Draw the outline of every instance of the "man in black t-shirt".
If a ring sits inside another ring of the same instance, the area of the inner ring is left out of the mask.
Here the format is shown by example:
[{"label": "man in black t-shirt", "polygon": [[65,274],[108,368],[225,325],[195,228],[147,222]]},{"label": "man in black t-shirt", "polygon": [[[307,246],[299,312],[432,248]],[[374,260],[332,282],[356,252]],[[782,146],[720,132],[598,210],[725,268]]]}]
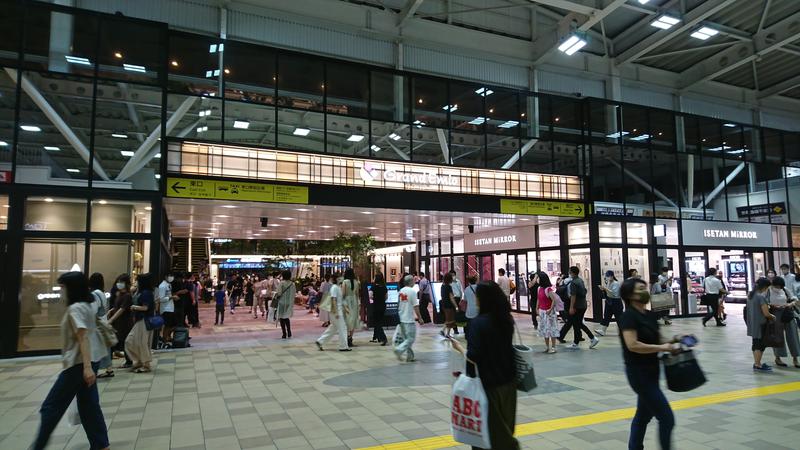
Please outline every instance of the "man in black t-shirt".
[{"label": "man in black t-shirt", "polygon": [[579,344],[582,339],[582,330],[591,339],[590,348],[593,348],[598,345],[599,339],[595,337],[589,328],[584,323],[584,316],[588,308],[587,297],[587,290],[584,282],[579,276],[579,268],[575,266],[569,268],[570,280],[567,287],[570,300],[569,313],[567,322],[561,330],[559,340],[563,343],[566,336],[570,328],[574,328],[574,342],[566,347],[572,349],[580,349]]}]

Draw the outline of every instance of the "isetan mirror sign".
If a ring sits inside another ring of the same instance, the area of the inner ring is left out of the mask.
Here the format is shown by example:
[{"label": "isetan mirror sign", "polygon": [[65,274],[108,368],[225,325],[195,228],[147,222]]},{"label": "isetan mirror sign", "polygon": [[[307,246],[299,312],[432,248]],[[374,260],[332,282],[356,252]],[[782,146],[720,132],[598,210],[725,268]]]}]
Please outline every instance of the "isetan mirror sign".
[{"label": "isetan mirror sign", "polygon": [[700,221],[692,221],[682,220],[684,245],[697,246],[714,246],[745,247],[772,247],[772,232],[771,225],[765,224],[722,222]]},{"label": "isetan mirror sign", "polygon": [[534,227],[523,227],[521,228],[512,228],[492,231],[488,232],[468,234],[464,236],[464,244],[465,252],[470,253],[486,253],[509,250],[531,248],[535,246],[534,237]]}]

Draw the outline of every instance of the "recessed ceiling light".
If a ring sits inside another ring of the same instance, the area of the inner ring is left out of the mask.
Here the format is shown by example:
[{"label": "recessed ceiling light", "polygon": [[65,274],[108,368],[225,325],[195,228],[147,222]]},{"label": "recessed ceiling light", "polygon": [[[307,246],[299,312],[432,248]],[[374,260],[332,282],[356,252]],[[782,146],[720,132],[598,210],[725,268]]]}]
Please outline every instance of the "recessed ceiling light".
[{"label": "recessed ceiling light", "polygon": [[338,222],[350,222],[350,220],[348,219],[337,219]]},{"label": "recessed ceiling light", "polygon": [[233,127],[239,129],[248,129],[250,125],[249,121],[243,120],[234,120]]},{"label": "recessed ceiling light", "polygon": [[375,213],[368,211],[367,211],[363,211],[360,213],[367,215],[371,215]]},{"label": "recessed ceiling light", "polygon": [[282,225],[276,224],[270,224],[267,226],[274,227],[279,227]]},{"label": "recessed ceiling light", "polygon": [[698,30],[692,33],[691,37],[704,41],[720,33],[719,31],[708,27],[703,27]]},{"label": "recessed ceiling light", "polygon": [[127,139],[129,137],[125,134],[117,133],[112,133],[111,136],[115,138]]},{"label": "recessed ceiling light", "polygon": [[313,230],[309,230],[305,232],[311,234],[316,233],[317,232]]},{"label": "recessed ceiling light", "polygon": [[376,230],[379,228],[375,227],[365,227],[367,229],[372,230]]},{"label": "recessed ceiling light", "polygon": [[291,217],[279,217],[279,219],[287,221],[289,220],[293,220],[293,218]]},{"label": "recessed ceiling light", "polygon": [[572,35],[560,45],[559,44],[558,50],[564,53],[569,56],[573,55],[575,53],[587,45],[587,41],[580,36],[576,35]]},{"label": "recessed ceiling light", "polygon": [[135,154],[135,152],[133,151],[120,151],[121,155],[127,157],[133,157]]},{"label": "recessed ceiling light", "polygon": [[217,218],[229,218],[229,216],[225,215],[216,215]]},{"label": "recessed ceiling light", "polygon": [[91,65],[91,64],[90,60],[84,57],[80,57],[69,55],[65,55],[65,57],[66,61],[73,64],[86,65]]},{"label": "recessed ceiling light", "polygon": [[311,130],[306,128],[299,128],[299,127],[294,129],[293,134],[297,136],[307,136],[309,133],[310,135]]},{"label": "recessed ceiling light", "polygon": [[201,117],[211,116],[212,111],[211,109],[206,109],[198,112],[198,116]]},{"label": "recessed ceiling light", "polygon": [[431,215],[427,214],[420,214],[417,216],[422,217],[428,217]]},{"label": "recessed ceiling light", "polygon": [[402,222],[397,221],[394,221],[390,222],[390,224],[401,224]]},{"label": "recessed ceiling light", "polygon": [[321,228],[327,229],[332,228],[331,226],[327,225],[322,225]]},{"label": "recessed ceiling light", "polygon": [[237,208],[237,206],[233,205],[222,205],[222,208],[231,209]]},{"label": "recessed ceiling light", "polygon": [[296,235],[296,237],[303,237],[305,236],[301,234],[297,234],[299,235]]},{"label": "recessed ceiling light", "polygon": [[72,173],[80,173],[80,170],[78,169],[68,168],[70,169],[66,169],[67,172]]},{"label": "recessed ceiling light", "polygon": [[365,135],[353,134],[347,138],[347,141],[352,142],[359,142],[363,140]]},{"label": "recessed ceiling light", "polygon": [[680,22],[680,19],[667,15],[662,15],[650,24],[653,26],[665,30],[670,28]]},{"label": "recessed ceiling light", "polygon": [[144,73],[146,72],[146,68],[143,66],[139,65],[127,64],[123,64],[123,69],[127,71],[135,72]]},{"label": "recessed ceiling light", "polygon": [[5,147],[9,145],[6,141],[4,141],[0,140],[0,147]]},{"label": "recessed ceiling light", "polygon": [[41,132],[41,128],[37,126],[31,125],[20,125],[20,128],[25,131],[34,132]]},{"label": "recessed ceiling light", "polygon": [[49,198],[45,198],[44,201],[50,203],[54,201],[54,199],[47,197]]},{"label": "recessed ceiling light", "polygon": [[44,149],[48,151],[60,151],[60,148],[56,146],[45,146]]}]

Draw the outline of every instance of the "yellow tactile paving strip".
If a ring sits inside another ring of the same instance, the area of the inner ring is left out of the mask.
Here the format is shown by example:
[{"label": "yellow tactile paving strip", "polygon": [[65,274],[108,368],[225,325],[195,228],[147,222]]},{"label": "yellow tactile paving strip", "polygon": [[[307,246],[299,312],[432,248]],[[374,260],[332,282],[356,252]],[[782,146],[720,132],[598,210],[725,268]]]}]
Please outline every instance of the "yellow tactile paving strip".
[{"label": "yellow tactile paving strip", "polygon": [[[635,408],[621,408],[602,412],[520,424],[516,426],[516,436],[518,437],[555,431],[623,420],[631,419],[635,412]],[[800,391],[800,381],[782,384],[730,391],[678,400],[671,402],[672,410],[682,410],[729,402],[790,392]],[[451,436],[447,435],[413,440],[358,449],[359,450],[429,450],[449,448],[459,445]]]}]

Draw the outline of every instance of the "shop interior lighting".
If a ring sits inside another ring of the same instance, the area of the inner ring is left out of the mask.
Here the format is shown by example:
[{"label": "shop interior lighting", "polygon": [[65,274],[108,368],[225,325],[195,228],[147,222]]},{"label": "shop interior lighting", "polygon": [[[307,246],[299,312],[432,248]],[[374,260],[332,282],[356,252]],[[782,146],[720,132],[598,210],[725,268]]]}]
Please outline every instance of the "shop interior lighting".
[{"label": "shop interior lighting", "polygon": [[251,124],[247,121],[243,120],[235,120],[233,123],[233,127],[239,129],[248,129],[250,125]]},{"label": "shop interior lighting", "polygon": [[118,133],[114,133],[110,135],[115,138],[127,139],[129,137],[125,134]]},{"label": "shop interior lighting", "polygon": [[56,146],[44,146],[44,149],[48,151],[60,151],[60,148]]},{"label": "shop interior lighting", "polygon": [[614,139],[622,137],[620,136],[625,136],[629,134],[631,134],[630,133],[626,131],[621,131],[623,132],[618,132],[607,135],[606,136],[607,138]]},{"label": "shop interior lighting", "polygon": [[378,146],[373,144],[370,148],[374,151],[376,152],[381,151],[381,147]]},{"label": "shop interior lighting", "polygon": [[25,131],[34,132],[41,132],[41,128],[37,126],[31,125],[21,125],[20,128]]},{"label": "shop interior lighting", "polygon": [[329,225],[322,225],[321,228],[328,229],[332,227]]},{"label": "shop interior lighting", "polygon": [[738,126],[738,125],[731,123],[727,123],[723,124],[724,127],[733,128],[739,127]]},{"label": "shop interior lighting", "polygon": [[474,92],[477,94],[485,97],[493,94],[495,92],[485,87],[482,87],[478,89]]},{"label": "shop interior lighting", "polygon": [[629,138],[630,141],[644,141],[650,138],[651,136],[648,134],[642,134],[642,135]]},{"label": "shop interior lighting", "polygon": [[201,117],[211,116],[212,110],[211,109],[205,109],[207,110],[202,110],[198,112],[198,116]]},{"label": "shop interior lighting", "polygon": [[348,219],[337,219],[338,222],[346,223],[351,221]]},{"label": "shop interior lighting", "polygon": [[70,169],[66,169],[67,172],[72,173],[80,173],[80,170],[78,169],[68,168]]},{"label": "shop interior lighting", "polygon": [[486,118],[482,117],[476,117],[476,118],[469,122],[469,124],[475,125],[479,125],[483,124],[486,120]]},{"label": "shop interior lighting", "polygon": [[54,200],[55,199],[51,198],[48,197],[44,199],[44,201],[50,203],[54,202]]},{"label": "shop interior lighting", "polygon": [[443,110],[451,112],[454,112],[458,110],[458,105],[456,104],[452,104],[454,105],[446,105],[442,107]]},{"label": "shop interior lighting", "polygon": [[718,34],[720,31],[707,27],[703,27],[698,30],[692,33],[691,37],[701,40],[706,40]]},{"label": "shop interior lighting", "polygon": [[564,53],[569,56],[573,55],[575,53],[587,45],[587,41],[579,36],[577,35],[572,35],[558,47],[558,50]]},{"label": "shop interior lighting", "polygon": [[65,57],[66,61],[73,64],[86,65],[91,65],[91,64],[90,60],[84,57],[80,57],[68,55],[65,55]]},{"label": "shop interior lighting", "polygon": [[347,138],[347,141],[352,142],[359,142],[363,140],[364,138],[364,136],[363,135],[353,134]]},{"label": "shop interior lighting", "polygon": [[124,150],[120,152],[122,156],[127,157],[133,157],[135,153],[134,151],[124,151]]},{"label": "shop interior lighting", "polygon": [[5,141],[0,140],[0,147],[4,147],[8,146],[8,143]]},{"label": "shop interior lighting", "polygon": [[304,128],[295,128],[293,132],[293,135],[300,136],[307,136],[311,131],[310,129]]},{"label": "shop interior lighting", "polygon": [[391,133],[388,137],[391,139],[396,141],[401,139],[401,136],[395,133]]},{"label": "shop interior lighting", "polygon": [[123,64],[123,69],[127,71],[135,72],[144,73],[146,72],[146,68],[143,66],[139,65],[127,64]]},{"label": "shop interior lighting", "polygon": [[512,128],[520,124],[518,123],[520,122],[516,121],[510,120],[498,125],[498,128]]},{"label": "shop interior lighting", "polygon": [[654,21],[650,23],[651,25],[658,28],[666,30],[679,23],[680,19],[667,15],[663,15],[659,17]]}]

